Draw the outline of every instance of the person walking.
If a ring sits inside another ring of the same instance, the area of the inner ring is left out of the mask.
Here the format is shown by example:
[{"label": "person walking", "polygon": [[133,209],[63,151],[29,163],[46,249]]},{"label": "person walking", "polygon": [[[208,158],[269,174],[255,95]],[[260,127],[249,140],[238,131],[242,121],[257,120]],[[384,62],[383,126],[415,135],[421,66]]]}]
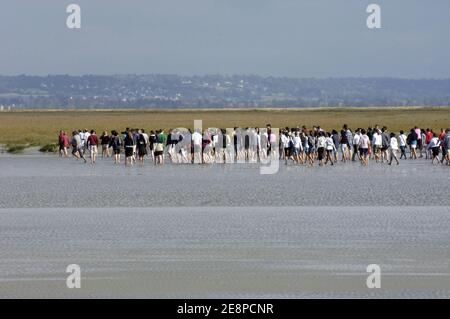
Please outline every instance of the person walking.
[{"label": "person walking", "polygon": [[113,130],[112,132],[112,136],[110,140],[110,146],[112,149],[114,156],[114,163],[116,164],[120,164],[121,150],[122,141],[117,131]]},{"label": "person walking", "polygon": [[147,154],[147,140],[144,135],[142,129],[140,129],[139,131],[138,129],[137,142],[137,150],[138,160],[140,161],[141,165],[144,165],[145,157]]},{"label": "person walking", "polygon": [[155,162],[154,149],[157,142],[157,140],[155,132],[152,130],[150,131],[149,140],[149,148],[150,152],[149,153],[152,161]]},{"label": "person walking", "polygon": [[128,163],[130,163],[130,166],[133,166],[133,162],[134,150],[135,145],[133,135],[131,132],[132,131],[127,131],[125,137],[124,141],[125,155],[125,166],[128,166]]},{"label": "person walking", "polygon": [[155,145],[155,150],[154,154],[155,160],[155,165],[164,165],[164,152],[165,146],[167,142],[167,137],[162,129],[161,129],[157,131],[156,139],[157,141]]},{"label": "person walking", "polygon": [[361,159],[360,160],[359,150],[359,145],[361,134],[361,130],[359,127],[355,132],[354,136],[353,137],[353,145],[352,161],[356,161],[356,157],[358,157],[360,161]]},{"label": "person walking", "polygon": [[59,156],[62,157],[68,157],[68,149],[70,146],[70,140],[65,131],[61,131],[59,137]]},{"label": "person walking", "polygon": [[98,154],[98,150],[99,140],[94,130],[91,130],[91,131],[87,140],[87,145],[90,152],[91,164],[95,164],[96,163],[96,159]]},{"label": "person walking", "polygon": [[334,161],[333,154],[337,152],[334,141],[332,137],[332,134],[328,132],[326,135],[326,147],[325,145],[326,150],[326,154],[325,165],[330,161],[331,165],[334,165]]},{"label": "person walking", "polygon": [[400,159],[404,158],[405,161],[407,158],[406,152],[407,144],[407,136],[405,135],[403,130],[400,130],[399,139],[398,137],[400,148],[401,154]]},{"label": "person walking", "polygon": [[81,158],[82,159],[83,159],[85,163],[87,162],[84,156],[82,149],[83,148],[81,138],[78,132],[79,131],[73,131],[72,134],[73,137],[72,138],[71,145],[72,143],[72,154],[77,160]]},{"label": "person walking", "polygon": [[[447,128],[446,130],[446,134],[443,141],[442,146],[443,144],[443,153],[445,154],[444,158],[446,161],[448,166],[449,164],[450,166],[450,128]],[[444,161],[441,162],[444,164]]]},{"label": "person walking", "polygon": [[399,161],[397,157],[398,147],[398,141],[395,135],[395,133],[391,133],[390,136],[389,155],[390,153],[389,163],[387,164],[391,165],[392,164],[392,160],[395,159],[395,160],[398,166],[399,165]]},{"label": "person walking", "polygon": [[385,159],[388,164],[389,159],[389,155],[391,155],[390,149],[391,141],[391,136],[388,134],[387,129],[386,127],[383,127],[381,131],[382,144],[381,149],[381,161],[383,164]]},{"label": "person walking", "polygon": [[102,135],[101,134],[100,139],[102,150],[102,158],[106,157],[110,157],[110,142],[111,138],[108,133],[107,131],[104,131]]},{"label": "person walking", "polygon": [[433,165],[436,160],[439,164],[440,162],[439,155],[441,142],[438,137],[437,134],[434,134],[427,148],[429,149],[427,150],[431,150],[432,154],[432,163]]},{"label": "person walking", "polygon": [[414,128],[412,128],[407,138],[407,144],[409,145],[410,149],[410,159],[417,159],[417,151],[416,153],[417,145],[417,133],[416,133]]},{"label": "person walking", "polygon": [[350,161],[349,150],[349,139],[348,128],[346,124],[345,123],[340,133],[341,137],[340,140],[340,144],[342,155],[342,162],[347,162],[349,159]]},{"label": "person walking", "polygon": [[323,131],[319,131],[319,136],[317,140],[317,150],[318,154],[319,166],[322,166],[324,162],[325,156],[326,140],[325,134]]},{"label": "person walking", "polygon": [[361,130],[361,135],[359,145],[361,163],[364,167],[369,165],[369,148],[371,147],[370,140],[364,129]]},{"label": "person walking", "polygon": [[382,139],[381,131],[379,129],[375,129],[375,132],[373,133],[372,140],[373,147],[374,157],[377,163],[379,161],[381,157]]}]

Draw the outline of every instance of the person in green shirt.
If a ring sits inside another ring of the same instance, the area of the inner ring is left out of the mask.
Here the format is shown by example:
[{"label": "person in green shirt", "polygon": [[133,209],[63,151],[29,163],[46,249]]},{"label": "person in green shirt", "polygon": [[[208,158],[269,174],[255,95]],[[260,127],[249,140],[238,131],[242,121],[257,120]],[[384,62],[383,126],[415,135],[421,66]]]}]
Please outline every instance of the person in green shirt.
[{"label": "person in green shirt", "polygon": [[159,131],[156,138],[157,142],[155,146],[155,153],[154,151],[155,159],[155,164],[158,164],[163,165],[164,163],[164,148],[167,142],[167,136],[164,132],[163,130],[159,130]]}]

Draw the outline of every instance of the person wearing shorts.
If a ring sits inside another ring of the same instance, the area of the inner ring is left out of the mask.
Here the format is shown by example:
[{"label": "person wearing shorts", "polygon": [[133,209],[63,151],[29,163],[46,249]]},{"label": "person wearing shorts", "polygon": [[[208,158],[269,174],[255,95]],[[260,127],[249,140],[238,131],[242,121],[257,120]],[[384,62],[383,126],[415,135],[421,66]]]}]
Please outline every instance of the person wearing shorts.
[{"label": "person wearing shorts", "polygon": [[368,148],[359,148],[359,152],[361,157],[367,156],[368,154]]},{"label": "person wearing shorts", "polygon": [[67,151],[70,146],[70,140],[68,136],[65,131],[61,131],[60,133],[59,140],[59,151],[60,157],[65,156],[63,157],[68,157],[68,153]]},{"label": "person wearing shorts", "polygon": [[147,154],[147,140],[142,129],[138,130],[138,133],[136,141],[137,141],[137,152],[138,158],[141,164],[142,164],[143,166],[145,157]]},{"label": "person wearing shorts", "polygon": [[102,149],[102,157],[109,157],[110,155],[110,154],[109,150],[111,137],[109,135],[107,131],[104,131],[100,138]]},{"label": "person wearing shorts", "polygon": [[344,125],[343,129],[341,130],[340,137],[340,147],[342,154],[342,161],[345,162],[349,160],[350,159],[349,155],[349,151],[348,147],[349,143],[347,131],[347,125]]},{"label": "person wearing shorts", "polygon": [[134,146],[135,146],[134,141],[134,139],[132,134],[129,130],[126,134],[124,141],[125,155],[125,166],[129,165],[128,164],[129,161],[130,163],[130,165],[133,166]]},{"label": "person wearing shorts", "polygon": [[80,136],[78,132],[79,131],[73,131],[72,136],[73,134],[72,143],[72,148],[73,146],[72,154],[77,160],[80,158],[84,160],[85,164],[87,162],[82,151],[82,144]]},{"label": "person wearing shorts", "polygon": [[302,159],[300,156],[300,154],[302,150],[302,142],[299,131],[297,131],[294,133],[293,142],[293,157],[294,161],[298,164],[302,163]]},{"label": "person wearing shorts", "polygon": [[369,156],[368,151],[370,147],[370,140],[364,129],[361,130],[361,135],[359,145],[361,161],[361,164],[365,166],[369,165]]},{"label": "person wearing shorts", "polygon": [[372,138],[373,150],[374,154],[373,154],[376,161],[377,163],[381,158],[382,139],[381,131],[380,130],[376,128],[373,134]]},{"label": "person wearing shorts", "polygon": [[121,144],[122,144],[119,136],[117,131],[113,130],[112,132],[112,136],[110,140],[110,146],[112,147],[114,159],[114,163],[116,164],[120,164]]},{"label": "person wearing shorts", "polygon": [[88,150],[89,148],[91,159],[91,164],[95,164],[98,153],[98,149],[99,141],[98,137],[96,136],[96,132],[93,130],[91,130],[90,134],[87,140]]},{"label": "person wearing shorts", "polygon": [[417,159],[417,151],[416,153],[417,145],[417,135],[414,128],[412,129],[411,129],[407,139],[409,144],[411,153],[410,155],[410,159]]},{"label": "person wearing shorts", "polygon": [[161,130],[157,131],[156,139],[157,137],[157,142],[155,145],[154,158],[155,156],[155,164],[163,165],[164,163],[164,146],[166,145],[167,141],[167,137],[164,133],[162,129]]},{"label": "person wearing shorts", "polygon": [[407,140],[407,136],[405,135],[403,130],[400,130],[400,133],[398,139],[401,153],[400,158],[400,159],[404,158],[405,160],[407,159],[406,152]]},{"label": "person wearing shorts", "polygon": [[333,155],[337,150],[335,145],[335,141],[333,139],[332,134],[328,132],[326,136],[326,155],[325,166],[330,160],[331,165],[334,165],[334,160]]},{"label": "person wearing shorts", "polygon": [[319,132],[319,136],[317,142],[317,143],[318,149],[317,147],[319,164],[321,167],[325,158],[325,157],[326,138],[324,132],[320,131],[322,132]]},{"label": "person wearing shorts", "polygon": [[433,156],[432,160],[432,164],[434,164],[435,160],[440,164],[439,155],[441,143],[436,133],[435,134],[434,132],[433,137],[427,147],[428,149],[432,151],[432,156]]},{"label": "person wearing shorts", "polygon": [[280,159],[284,158],[285,159],[285,163],[287,164],[288,158],[290,155],[290,140],[287,131],[283,131],[280,136]]},{"label": "person wearing shorts", "polygon": [[355,134],[353,138],[353,148],[352,161],[356,161],[356,156],[360,156],[359,146],[360,138],[360,128],[358,128],[355,132]]}]

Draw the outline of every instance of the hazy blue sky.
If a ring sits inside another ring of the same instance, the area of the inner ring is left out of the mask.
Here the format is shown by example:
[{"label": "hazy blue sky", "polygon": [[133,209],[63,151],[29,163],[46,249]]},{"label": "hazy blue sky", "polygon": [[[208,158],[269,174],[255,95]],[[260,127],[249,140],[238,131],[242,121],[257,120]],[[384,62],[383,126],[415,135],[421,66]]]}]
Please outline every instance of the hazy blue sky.
[{"label": "hazy blue sky", "polygon": [[[56,0],[0,0],[0,74],[67,74],[172,73],[187,75],[200,74],[251,74],[298,77],[388,76],[408,78],[450,78],[450,0],[193,0],[74,0],[70,1]],[[366,26],[366,6],[372,2],[382,6],[382,30],[369,30]],[[82,7],[82,30],[71,30],[66,27],[66,5],[76,3]]]}]

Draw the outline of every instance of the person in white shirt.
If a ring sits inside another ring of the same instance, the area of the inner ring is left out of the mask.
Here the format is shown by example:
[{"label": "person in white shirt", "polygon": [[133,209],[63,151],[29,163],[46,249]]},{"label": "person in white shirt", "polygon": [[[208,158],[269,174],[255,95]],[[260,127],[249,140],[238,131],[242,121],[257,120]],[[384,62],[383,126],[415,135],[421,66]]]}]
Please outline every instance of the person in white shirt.
[{"label": "person in white shirt", "polygon": [[370,144],[370,140],[366,133],[365,129],[362,129],[361,132],[360,140],[359,145],[360,154],[361,162],[362,165],[367,166],[369,165],[369,155],[368,153],[371,146]]},{"label": "person in white shirt", "polygon": [[432,164],[434,164],[435,160],[439,163],[440,163],[439,155],[441,142],[437,136],[437,134],[435,133],[433,133],[433,137],[427,147],[427,150],[431,150],[432,152],[433,159],[432,160]]},{"label": "person in white shirt", "polygon": [[175,148],[175,152],[176,154],[174,158],[175,158],[177,163],[189,163],[188,152],[189,154],[191,149],[190,146],[191,136],[189,131],[185,129],[180,129],[178,130],[174,130],[175,134],[175,136],[172,132],[171,138],[176,140]]},{"label": "person in white shirt", "polygon": [[394,133],[391,133],[390,136],[390,149],[389,147],[390,153],[390,160],[388,164],[390,165],[392,164],[392,160],[395,159],[397,163],[397,165],[399,165],[399,161],[397,157],[398,147],[398,142],[396,137]]},{"label": "person in white shirt", "polygon": [[288,134],[287,132],[283,132],[280,137],[280,141],[282,146],[284,150],[284,152],[280,152],[280,159],[285,159],[285,163],[287,164],[287,162],[289,155],[289,138],[287,134]]},{"label": "person in white shirt", "polygon": [[266,148],[268,137],[267,133],[265,130],[262,134],[259,129],[260,128],[256,128],[257,140],[257,153],[259,160],[264,159],[267,157],[267,146]]},{"label": "person in white shirt", "polygon": [[205,131],[203,135],[202,144],[203,149],[202,150],[202,163],[210,164],[214,158],[212,154],[213,151],[212,146],[212,138],[210,130],[205,130]]},{"label": "person in white shirt", "polygon": [[374,155],[376,162],[378,162],[380,158],[380,154],[382,146],[382,138],[381,131],[379,130],[375,130],[375,131],[372,138],[372,142],[374,146]]},{"label": "person in white shirt", "polygon": [[272,157],[276,157],[277,155],[277,140],[276,135],[272,130],[269,135],[268,133],[269,140],[270,156]]},{"label": "person in white shirt", "polygon": [[319,166],[322,166],[325,157],[326,139],[325,134],[323,131],[319,131],[319,136],[317,141],[317,145],[318,149],[317,150],[318,154]]},{"label": "person in white shirt", "polygon": [[202,163],[202,141],[203,137],[199,130],[197,128],[194,133],[192,135],[192,140],[194,151],[193,158],[193,162],[196,163]]},{"label": "person in white shirt", "polygon": [[147,150],[147,154],[149,154],[150,150],[149,144],[150,146],[149,136],[145,131],[144,129],[141,129],[142,133],[142,135],[144,138],[146,145]]},{"label": "person in white shirt", "polygon": [[405,161],[407,158],[406,154],[407,142],[407,136],[405,135],[403,130],[401,130],[398,139],[401,153],[400,158],[401,160],[404,156]]},{"label": "person in white shirt", "polygon": [[217,133],[213,135],[212,138],[212,145],[214,151],[215,149],[215,152],[219,142],[219,134]]},{"label": "person in white shirt", "polygon": [[252,163],[257,162],[258,139],[258,135],[255,129],[256,128],[250,128],[249,131],[249,141],[248,160]]},{"label": "person in white shirt", "polygon": [[359,154],[358,147],[359,149],[359,144],[361,136],[360,134],[360,130],[359,128],[355,131],[355,135],[353,137],[353,146],[352,161],[356,161],[356,157],[357,155],[359,159],[361,159]]},{"label": "person in white shirt", "polygon": [[82,140],[84,149],[87,149],[88,147],[87,143],[88,139],[91,134],[90,133],[86,128],[84,131],[84,140]]},{"label": "person in white shirt", "polygon": [[331,165],[335,165],[334,164],[332,156],[333,152],[336,152],[336,148],[332,137],[331,133],[327,133],[326,142],[326,155],[325,166],[330,160]]},{"label": "person in white shirt", "polygon": [[225,135],[225,162],[227,163],[231,163],[233,162],[235,157],[234,152],[234,146],[232,143],[232,134],[228,132],[225,130],[224,129],[222,133]]},{"label": "person in white shirt", "polygon": [[192,135],[192,141],[194,146],[201,146],[202,144],[202,135],[197,129]]},{"label": "person in white shirt", "polygon": [[84,155],[87,139],[86,135],[85,130],[79,130],[79,134],[78,134],[80,138],[81,143],[80,146],[80,154],[82,154]]},{"label": "person in white shirt", "polygon": [[294,145],[293,153],[294,161],[298,164],[302,163],[303,165],[303,162],[300,156],[300,154],[302,150],[302,145],[300,136],[299,131],[296,131],[293,138],[293,147]]}]

